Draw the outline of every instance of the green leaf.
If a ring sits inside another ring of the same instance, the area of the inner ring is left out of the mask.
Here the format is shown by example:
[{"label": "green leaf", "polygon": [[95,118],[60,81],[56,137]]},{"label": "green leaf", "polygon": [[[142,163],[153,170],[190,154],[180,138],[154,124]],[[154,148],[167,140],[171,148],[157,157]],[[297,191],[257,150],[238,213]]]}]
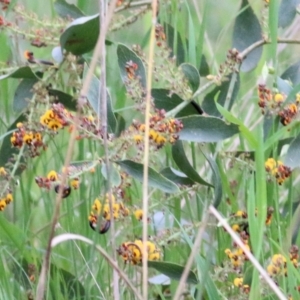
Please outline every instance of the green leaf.
[{"label": "green leaf", "polygon": [[8,78],[26,78],[28,79],[37,78],[37,77],[30,67],[26,66],[25,67],[21,67],[18,69],[10,73],[0,76],[0,80],[2,80]]},{"label": "green leaf", "polygon": [[166,23],[163,24],[166,36],[168,47],[173,50],[172,51],[171,56],[176,56],[176,61],[178,66],[179,65],[185,62],[185,55],[184,46],[181,38],[179,33],[177,32],[175,32],[174,28],[170,25]]},{"label": "green leaf", "polygon": [[[118,187],[121,183],[121,179],[120,174],[116,168],[115,168],[113,164],[109,164],[110,180],[112,187]],[[102,163],[101,168],[101,172],[103,176],[106,180],[108,179],[107,176],[107,171],[106,164],[104,163]]]},{"label": "green leaf", "polygon": [[[98,116],[99,111],[98,107],[100,106],[101,100],[99,94],[100,86],[100,82],[98,78],[94,75],[93,75],[89,89],[87,95],[88,100],[91,106]],[[107,89],[107,119],[109,127],[110,128],[108,128],[110,132],[115,132],[115,131],[117,127],[117,123],[116,118],[113,112],[112,104],[110,94]],[[85,73],[86,73],[87,72],[87,68],[85,68]],[[100,119],[101,112],[99,116]],[[100,109],[101,111],[101,106]]]},{"label": "green leaf", "polygon": [[201,76],[206,76],[210,74],[210,71],[209,66],[207,62],[207,60],[205,56],[205,55],[202,54],[199,70],[200,77]]},{"label": "green leaf", "polygon": [[14,224],[8,221],[3,214],[0,214],[0,221],[1,237],[1,241],[6,245],[13,244],[13,248],[24,254],[28,252],[27,251],[23,251],[26,246],[26,236],[20,228]]},{"label": "green leaf", "polygon": [[[16,155],[19,151],[20,150],[12,146],[10,141],[11,135],[6,135],[4,139],[3,140],[0,150],[0,166],[4,166],[15,153]],[[12,124],[8,129],[7,132],[11,132],[15,131],[16,127],[16,125],[18,122],[22,122],[26,120],[26,116],[23,114],[21,114]],[[20,169],[19,169],[19,172],[17,172],[19,175],[22,170]]]},{"label": "green leaf", "polygon": [[176,141],[176,142],[172,147],[172,155],[173,159],[180,170],[191,180],[200,184],[211,187],[213,186],[202,178],[198,173],[192,166],[189,161],[186,155],[184,150],[182,141]]},{"label": "green leaf", "polygon": [[[236,48],[239,52],[244,50],[254,43],[262,39],[261,32],[261,27],[259,21],[253,11],[247,0],[243,0],[241,7],[241,12],[236,18],[234,26],[233,35],[233,48]],[[243,62],[241,66],[241,71],[246,72],[250,71],[255,68],[259,61],[261,57],[262,51],[262,47],[258,47],[249,53],[246,58]]]},{"label": "green leaf", "polygon": [[77,102],[72,96],[59,90],[53,89],[49,89],[49,95],[51,96],[55,96],[55,98],[58,102],[62,103],[65,107],[66,108],[73,111],[76,111],[77,107],[76,109]]},{"label": "green leaf", "polygon": [[278,26],[284,28],[290,25],[294,19],[296,15],[297,10],[297,6],[300,4],[300,0],[282,0],[279,9],[278,22]]},{"label": "green leaf", "polygon": [[77,7],[73,4],[70,4],[68,3],[64,0],[58,0],[54,2],[54,8],[58,15],[63,18],[70,18],[76,19],[81,17],[84,16],[84,13]]},{"label": "green leaf", "polygon": [[56,296],[59,291],[62,295],[66,295],[67,299],[82,299],[86,298],[85,290],[80,280],[75,276],[71,273],[63,269],[58,267],[54,264],[51,264],[50,271],[51,280],[48,282],[50,282],[50,286],[51,294]]},{"label": "green leaf", "polygon": [[124,130],[125,130],[126,126],[126,122],[124,118],[121,114],[117,113],[115,113],[115,115],[117,122],[117,126],[114,133],[115,133],[116,137],[119,137]]},{"label": "green leaf", "polygon": [[[160,272],[174,280],[180,280],[181,277],[185,267],[174,263],[169,262],[155,261],[148,261],[148,266],[155,269]],[[187,283],[193,284],[197,284],[199,283],[196,275],[193,271],[189,271],[187,279]]]},{"label": "green leaf", "polygon": [[[176,94],[174,94],[170,95],[172,91],[165,89],[151,89],[151,94],[154,99],[154,103],[156,108],[161,109],[163,109],[168,112],[169,111],[173,109],[184,101],[182,98],[181,98]],[[198,114],[202,114],[203,112],[199,105],[194,101],[191,101],[188,105],[181,110],[176,116],[177,117],[181,117]]]},{"label": "green leaf", "polygon": [[281,76],[282,79],[287,80],[293,83],[293,85],[299,84],[300,82],[300,61],[292,65],[287,69],[285,70]]},{"label": "green leaf", "polygon": [[18,86],[15,92],[13,102],[13,110],[17,113],[21,113],[28,105],[28,101],[33,97],[33,93],[32,89],[34,84],[38,82],[39,81],[35,78],[31,78],[27,79],[23,79]]},{"label": "green leaf", "polygon": [[171,181],[177,184],[182,185],[193,185],[194,183],[194,181],[187,177],[185,174],[170,167],[166,167],[159,173]]},{"label": "green leaf", "polygon": [[121,75],[123,82],[126,84],[128,80],[131,80],[128,78],[128,74],[126,70],[126,64],[130,62],[137,64],[137,70],[135,70],[135,75],[140,81],[143,88],[146,88],[146,74],[144,65],[140,57],[139,57],[131,50],[126,46],[123,44],[118,44],[117,50],[118,62]]},{"label": "green leaf", "polygon": [[300,157],[299,153],[300,145],[300,133],[291,143],[288,150],[286,155],[284,164],[287,166],[292,168],[293,169],[300,166]]},{"label": "green leaf", "polygon": [[287,95],[291,92],[292,88],[292,86],[285,80],[279,77],[277,77],[276,84],[277,82],[277,87],[279,92],[284,94]]},{"label": "green leaf", "polygon": [[209,164],[213,172],[213,179],[212,177],[214,188],[214,200],[213,205],[217,208],[221,202],[222,198],[223,191],[222,188],[222,183],[219,169],[215,161],[208,155],[203,151],[202,152]]},{"label": "green leaf", "polygon": [[254,149],[256,149],[258,141],[257,140],[250,130],[243,124],[244,123],[235,117],[235,116],[220,105],[217,102],[216,105],[218,109],[227,121],[228,121],[234,124],[238,125],[240,132],[243,136],[248,142],[250,146]]},{"label": "green leaf", "polygon": [[70,23],[63,33],[60,38],[60,43],[62,48],[71,53],[75,55],[81,55],[90,51],[95,47],[98,38],[99,32],[99,14],[91,16],[79,18]]},{"label": "green leaf", "polygon": [[198,142],[217,142],[228,138],[238,133],[239,133],[239,129],[237,125],[233,124],[228,124],[222,120],[218,118],[213,117],[197,116],[191,116],[185,117],[180,119],[183,124],[183,129],[179,133],[179,139],[182,140]]},{"label": "green leaf", "polygon": [[216,101],[222,106],[224,106],[225,102],[229,102],[228,107],[229,111],[230,110],[236,98],[239,91],[240,85],[240,78],[238,73],[236,79],[234,83],[234,87],[230,98],[227,99],[227,96],[231,81],[232,75],[233,74],[230,74],[228,80],[224,81],[220,86],[216,86],[212,91],[205,96],[202,103],[202,107],[205,112],[211,116],[220,117],[221,115],[216,106],[215,101]]},{"label": "green leaf", "polygon": [[[175,193],[179,192],[179,190],[177,186],[172,182],[151,168],[148,168],[148,176],[149,180],[148,182],[149,186],[159,189],[167,193]],[[129,160],[125,160],[121,161],[117,161],[116,163],[120,165],[120,167],[126,171],[129,175],[138,180],[142,182],[143,180],[143,165]]]},{"label": "green leaf", "polygon": [[200,76],[197,69],[192,65],[187,63],[184,63],[180,65],[180,67],[182,70],[185,76],[188,81],[191,88],[194,94],[197,91],[200,85]]}]

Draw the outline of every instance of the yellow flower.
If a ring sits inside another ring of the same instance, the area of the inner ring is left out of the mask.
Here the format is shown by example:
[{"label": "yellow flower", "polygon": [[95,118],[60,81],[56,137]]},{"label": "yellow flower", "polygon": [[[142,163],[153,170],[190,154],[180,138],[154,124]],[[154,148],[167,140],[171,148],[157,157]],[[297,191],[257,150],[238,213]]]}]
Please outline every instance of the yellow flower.
[{"label": "yellow flower", "polygon": [[0,202],[0,211],[3,211],[5,208],[7,204],[6,203],[5,199],[1,199]]},{"label": "yellow flower", "polygon": [[0,167],[0,176],[4,176],[8,173],[6,172],[4,167]]},{"label": "yellow flower", "polygon": [[161,135],[157,135],[157,136],[154,140],[157,145],[162,146],[166,143],[166,138]]},{"label": "yellow flower", "polygon": [[150,128],[149,134],[149,138],[155,141],[158,135],[158,134],[155,130],[151,129]]},{"label": "yellow flower", "polygon": [[53,170],[51,171],[47,174],[47,179],[49,179],[51,181],[57,181],[58,179],[58,175],[56,171]]},{"label": "yellow flower", "polygon": [[29,145],[31,145],[31,144],[33,140],[34,136],[32,132],[29,132],[25,134],[23,138],[23,142],[24,142]]},{"label": "yellow flower", "polygon": [[238,224],[234,224],[230,227],[232,227],[233,231],[238,232],[240,232],[240,226]]},{"label": "yellow flower", "polygon": [[140,135],[134,135],[133,138],[136,143],[136,144],[140,144],[143,140],[143,137]]},{"label": "yellow flower", "polygon": [[99,214],[100,214],[102,207],[102,205],[99,199],[97,198],[96,198],[92,207],[93,211],[94,210]]},{"label": "yellow flower", "polygon": [[134,215],[137,220],[142,220],[143,216],[143,211],[144,210],[138,209],[134,211]]},{"label": "yellow flower", "polygon": [[77,178],[75,178],[71,180],[70,185],[74,188],[72,189],[76,189],[74,190],[78,189],[79,185],[79,179]]},{"label": "yellow flower", "polygon": [[276,166],[276,162],[274,158],[269,158],[265,163],[265,168],[267,172],[269,172],[273,171]]},{"label": "yellow flower", "polygon": [[243,283],[243,278],[235,278],[233,283],[235,283],[233,284],[237,287],[241,287]]},{"label": "yellow flower", "polygon": [[55,131],[61,128],[62,128],[62,124],[57,120],[52,119],[54,120],[49,121],[48,125],[47,123],[48,128]]},{"label": "yellow flower", "polygon": [[10,193],[9,192],[6,196],[5,200],[6,204],[8,204],[12,202],[13,200],[13,195]]},{"label": "yellow flower", "polygon": [[284,96],[280,93],[276,93],[273,98],[275,102],[280,103],[284,101]]}]

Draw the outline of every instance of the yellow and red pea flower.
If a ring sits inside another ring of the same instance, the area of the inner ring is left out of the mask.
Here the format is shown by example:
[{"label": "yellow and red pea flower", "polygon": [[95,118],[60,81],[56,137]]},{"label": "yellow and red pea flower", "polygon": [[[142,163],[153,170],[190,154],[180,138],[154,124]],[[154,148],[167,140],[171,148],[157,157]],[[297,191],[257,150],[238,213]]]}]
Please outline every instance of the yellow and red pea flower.
[{"label": "yellow and red pea flower", "polygon": [[280,160],[276,161],[275,159],[271,158],[269,158],[265,163],[265,167],[266,171],[276,178],[277,183],[280,185],[291,175],[291,168],[288,167],[284,165],[283,164]]},{"label": "yellow and red pea flower", "polygon": [[147,241],[146,244],[146,253],[142,252],[144,251],[143,243],[142,240],[136,240],[133,242],[126,242],[121,245],[117,250],[117,252],[122,258],[125,263],[129,263],[134,265],[139,264],[141,263],[143,259],[152,260],[159,260],[160,256],[160,252],[159,250],[153,242]]}]

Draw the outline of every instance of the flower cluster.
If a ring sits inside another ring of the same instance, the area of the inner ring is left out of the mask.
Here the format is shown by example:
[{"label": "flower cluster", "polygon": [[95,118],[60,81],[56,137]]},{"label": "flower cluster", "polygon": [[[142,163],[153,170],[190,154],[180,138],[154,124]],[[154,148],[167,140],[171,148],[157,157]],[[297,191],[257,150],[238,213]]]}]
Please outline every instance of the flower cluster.
[{"label": "flower cluster", "polygon": [[20,148],[24,145],[27,145],[29,149],[30,157],[34,157],[39,155],[39,149],[41,148],[45,149],[45,146],[42,140],[42,136],[40,132],[35,131],[27,130],[23,124],[24,123],[17,123],[17,129],[12,135],[10,139],[12,146],[19,148]]},{"label": "flower cluster", "polygon": [[161,47],[163,42],[166,40],[166,37],[163,26],[160,24],[156,24],[155,29],[155,33],[156,43],[158,47]]},{"label": "flower cluster", "polygon": [[[172,144],[176,142],[179,136],[178,134],[183,127],[182,122],[176,119],[165,119],[165,110],[158,110],[157,114],[150,116],[150,123],[149,138],[152,146],[157,149],[161,148],[168,142]],[[144,138],[145,128],[145,124],[142,124],[135,120],[129,130],[134,132],[133,138],[136,144],[139,145],[141,144]]]},{"label": "flower cluster", "polygon": [[292,122],[293,119],[297,116],[298,112],[298,108],[300,101],[300,94],[297,94],[296,97],[295,102],[287,104],[284,108],[282,106],[287,97],[283,94],[278,92],[272,93],[270,89],[269,89],[263,84],[258,85],[258,92],[259,100],[258,104],[262,111],[262,114],[266,114],[268,112],[274,113],[278,115],[281,123],[285,126]]},{"label": "flower cluster", "polygon": [[46,177],[36,177],[35,180],[37,184],[40,188],[45,188],[49,190],[53,187],[54,187],[55,192],[58,193],[60,192],[60,189],[62,189],[62,198],[65,198],[69,196],[71,192],[71,187],[76,190],[79,186],[79,180],[77,177],[70,180],[70,185],[68,185],[61,187],[60,180],[61,182],[61,175],[56,172],[56,171],[53,170],[48,173]]},{"label": "flower cluster", "polygon": [[278,184],[281,185],[291,174],[291,168],[288,167],[283,164],[284,163],[278,160],[279,161],[274,160],[276,159],[270,158],[265,162],[265,167],[266,171],[274,177],[275,177]]},{"label": "flower cluster", "polygon": [[13,200],[13,196],[11,192],[9,192],[2,198],[0,198],[0,211],[3,211],[9,203],[10,204]]},{"label": "flower cluster", "polygon": [[[96,198],[93,205],[92,206],[92,210],[88,218],[90,226],[95,231],[98,226],[98,219],[100,215],[103,219],[107,221],[105,226],[109,226],[106,224],[110,224],[111,216],[112,215],[114,219],[118,219],[121,217],[125,217],[129,215],[129,209],[121,202],[116,202],[115,196],[112,193],[111,198],[112,213],[111,214],[109,196],[110,195],[106,194],[104,199],[102,199]],[[105,233],[109,228],[110,227],[106,228],[105,232],[102,232],[104,228],[100,228],[99,232],[101,233]]]},{"label": "flower cluster", "polygon": [[243,280],[244,281],[242,277],[238,277],[236,278],[235,278],[233,282],[236,287],[240,288],[241,292],[245,294],[249,294],[250,290],[250,286],[247,284],[243,284]]},{"label": "flower cluster", "polygon": [[[248,259],[243,250],[235,244],[234,245],[234,249],[232,252],[229,248],[225,249],[225,253],[230,260],[231,266],[232,266],[234,270],[241,270],[241,269],[243,266],[245,261],[249,260]],[[246,248],[250,251],[249,240],[249,235],[244,231],[240,233],[240,237]]]},{"label": "flower cluster", "polygon": [[127,75],[128,79],[130,79],[131,80],[136,78],[136,74],[135,73],[138,69],[138,65],[131,60],[127,62],[126,63],[125,68]]},{"label": "flower cluster", "polygon": [[117,252],[121,257],[125,263],[130,263],[134,265],[140,264],[141,263],[143,259],[152,260],[159,260],[160,256],[160,252],[159,250],[153,242],[147,241],[146,244],[146,253],[144,253],[144,246],[142,240],[136,240],[133,242],[128,242],[122,243],[122,244],[117,250]]},{"label": "flower cluster", "polygon": [[[282,275],[287,276],[287,261],[286,257],[281,254],[274,254],[271,260],[271,261],[267,267],[267,271],[268,273],[271,277],[275,277],[278,275]],[[299,256],[298,252],[299,252],[298,246],[294,245],[290,248],[289,254],[289,258],[295,268],[298,268],[298,260]]]},{"label": "flower cluster", "polygon": [[51,109],[47,110],[40,118],[40,123],[45,127],[53,131],[57,131],[57,130],[69,125],[68,119],[70,118],[70,114],[64,107],[61,103],[57,103],[59,104],[53,104]]},{"label": "flower cluster", "polygon": [[298,112],[298,108],[297,104],[293,103],[290,103],[284,108],[282,110],[278,112],[278,116],[280,117],[280,122],[285,126],[291,123],[291,122],[296,116]]}]

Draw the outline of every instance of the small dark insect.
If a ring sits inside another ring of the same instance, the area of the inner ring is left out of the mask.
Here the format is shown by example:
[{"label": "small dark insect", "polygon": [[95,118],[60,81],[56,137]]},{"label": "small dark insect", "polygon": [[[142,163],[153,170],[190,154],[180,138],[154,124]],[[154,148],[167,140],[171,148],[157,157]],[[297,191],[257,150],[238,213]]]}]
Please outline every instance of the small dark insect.
[{"label": "small dark insect", "polygon": [[[103,225],[102,223],[100,229],[99,227],[99,232],[100,234],[104,234],[109,230],[111,222],[109,221],[111,220],[106,220],[106,221]],[[95,231],[97,227],[97,223],[93,221],[90,221],[89,223],[91,228]]]},{"label": "small dark insect", "polygon": [[[62,194],[62,198],[65,198],[69,196],[71,192],[71,190],[70,186],[64,186],[63,189]],[[59,193],[60,185],[56,185],[54,189],[56,193]]]}]

